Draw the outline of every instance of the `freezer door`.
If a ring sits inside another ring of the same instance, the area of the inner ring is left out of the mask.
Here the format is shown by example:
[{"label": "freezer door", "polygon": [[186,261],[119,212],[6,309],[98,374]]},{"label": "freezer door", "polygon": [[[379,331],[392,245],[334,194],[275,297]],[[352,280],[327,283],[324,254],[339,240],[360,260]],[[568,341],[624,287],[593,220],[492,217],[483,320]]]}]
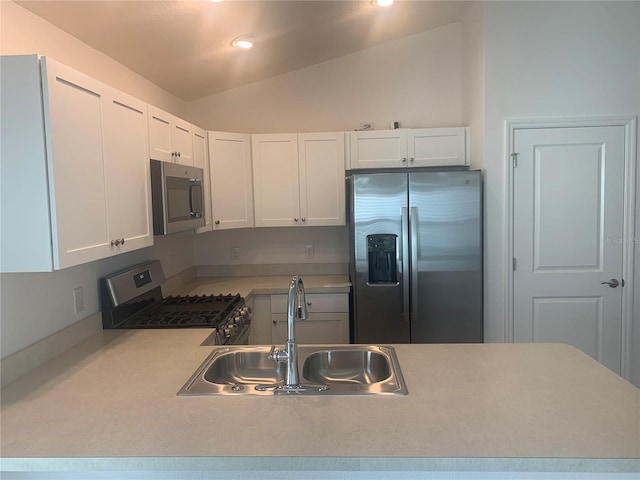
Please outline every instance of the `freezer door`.
[{"label": "freezer door", "polygon": [[404,223],[406,233],[408,225],[408,178],[406,173],[398,174],[384,174],[356,175],[352,177],[350,236],[351,246],[351,272],[353,291],[354,339],[356,343],[406,343],[410,342],[409,311],[408,269],[404,267],[403,260],[407,257],[408,235],[402,231]]},{"label": "freezer door", "polygon": [[411,236],[411,343],[466,343],[483,341],[482,286],[482,231],[481,178],[479,170],[478,171],[409,173],[409,205]]}]

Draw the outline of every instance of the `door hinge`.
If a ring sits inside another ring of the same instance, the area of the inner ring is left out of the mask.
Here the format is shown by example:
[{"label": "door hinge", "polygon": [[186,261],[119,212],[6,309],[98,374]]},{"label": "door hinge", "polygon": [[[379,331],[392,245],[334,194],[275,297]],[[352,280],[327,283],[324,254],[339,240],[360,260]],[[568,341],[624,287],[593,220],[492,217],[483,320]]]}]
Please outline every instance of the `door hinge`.
[{"label": "door hinge", "polygon": [[513,168],[515,168],[517,167],[518,159],[518,153],[512,153],[511,156],[513,164]]},{"label": "door hinge", "polygon": [[513,271],[516,271],[517,269],[517,259],[514,257],[512,260],[512,267]]}]

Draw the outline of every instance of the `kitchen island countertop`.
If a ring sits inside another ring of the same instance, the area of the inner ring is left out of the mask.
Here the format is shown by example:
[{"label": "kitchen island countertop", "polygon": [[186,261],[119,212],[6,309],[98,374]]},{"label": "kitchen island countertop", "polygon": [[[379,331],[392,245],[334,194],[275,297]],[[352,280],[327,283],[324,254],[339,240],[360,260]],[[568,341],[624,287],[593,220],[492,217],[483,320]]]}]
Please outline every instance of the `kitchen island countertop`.
[{"label": "kitchen island countertop", "polygon": [[275,396],[177,397],[177,391],[215,347],[198,346],[210,331],[201,329],[102,331],[2,389],[2,471],[195,470],[226,471],[224,478],[244,478],[240,474],[258,470],[370,472],[377,472],[430,470],[636,472],[640,464],[640,390],[573,347],[557,344],[395,345],[410,395],[404,396],[367,397]]}]

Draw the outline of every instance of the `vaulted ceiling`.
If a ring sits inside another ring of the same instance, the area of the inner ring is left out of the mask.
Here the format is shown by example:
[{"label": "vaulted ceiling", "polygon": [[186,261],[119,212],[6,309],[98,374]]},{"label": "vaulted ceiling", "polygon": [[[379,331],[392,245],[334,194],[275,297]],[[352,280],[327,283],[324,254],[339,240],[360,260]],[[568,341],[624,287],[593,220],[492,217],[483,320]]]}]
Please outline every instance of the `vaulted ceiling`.
[{"label": "vaulted ceiling", "polygon": [[[457,1],[397,0],[391,7],[376,7],[369,1],[314,0],[258,1],[229,0],[218,2],[203,0],[188,0],[56,1],[17,1],[20,5],[117,61],[181,99],[188,101],[295,70],[433,28],[459,21],[472,2]],[[247,51],[231,47],[231,40],[245,33],[255,37],[255,46]]]}]

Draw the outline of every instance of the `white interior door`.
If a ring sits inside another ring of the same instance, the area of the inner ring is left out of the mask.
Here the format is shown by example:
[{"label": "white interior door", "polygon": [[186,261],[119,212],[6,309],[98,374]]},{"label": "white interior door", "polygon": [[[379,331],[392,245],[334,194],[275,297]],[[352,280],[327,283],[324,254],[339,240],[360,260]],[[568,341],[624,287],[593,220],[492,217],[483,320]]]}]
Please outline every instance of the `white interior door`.
[{"label": "white interior door", "polygon": [[513,212],[515,270],[513,279],[514,295],[514,341],[519,342],[559,342],[574,345],[616,372],[621,371],[622,323],[623,211],[624,201],[625,129],[621,126],[521,129],[514,131],[514,151],[518,154],[513,176],[514,197]]}]

